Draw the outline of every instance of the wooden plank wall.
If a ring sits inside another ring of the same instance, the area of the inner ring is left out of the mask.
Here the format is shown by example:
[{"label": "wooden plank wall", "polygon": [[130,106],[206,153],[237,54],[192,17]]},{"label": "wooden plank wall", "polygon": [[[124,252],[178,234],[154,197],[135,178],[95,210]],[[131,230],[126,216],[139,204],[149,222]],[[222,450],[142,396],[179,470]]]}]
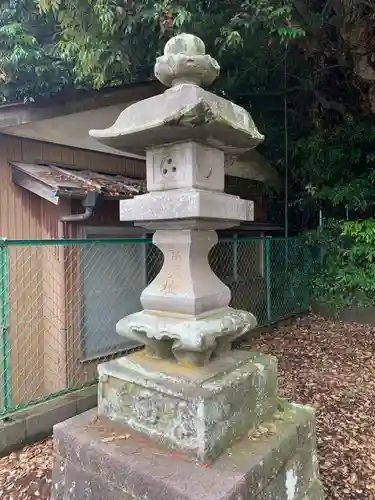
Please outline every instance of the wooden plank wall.
[{"label": "wooden plank wall", "polygon": [[[74,251],[56,246],[38,247],[37,246],[10,247],[9,291],[10,301],[9,331],[11,350],[11,377],[13,406],[48,395],[52,392],[66,388],[68,383],[85,379],[95,374],[96,366],[85,367],[79,360],[79,306],[75,301],[79,295],[79,271]],[[120,173],[130,176],[145,176],[145,166],[143,162],[94,152],[78,150],[66,147],[0,135],[0,236],[10,239],[54,239],[63,237],[63,226],[59,219],[61,215],[71,213],[71,207],[69,202],[56,206],[17,186],[12,183],[9,161],[34,162],[38,160],[61,163],[77,169],[88,169],[106,173]],[[101,224],[110,222],[102,217]],[[74,231],[64,237],[74,236]]]}]

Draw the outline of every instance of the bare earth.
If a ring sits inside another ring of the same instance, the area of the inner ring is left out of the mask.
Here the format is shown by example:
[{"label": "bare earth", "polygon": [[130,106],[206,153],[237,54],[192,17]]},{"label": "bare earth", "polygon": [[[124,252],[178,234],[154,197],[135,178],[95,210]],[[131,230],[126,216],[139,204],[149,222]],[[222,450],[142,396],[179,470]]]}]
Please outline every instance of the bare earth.
[{"label": "bare earth", "polygon": [[[293,401],[314,406],[317,412],[317,427],[321,474],[326,488],[326,500],[375,500],[375,328],[329,321],[314,316],[310,316],[276,328],[272,332],[264,334],[254,342],[246,341],[241,348],[251,348],[276,355],[279,360],[280,388],[282,395]],[[0,500],[11,500],[50,499],[52,452],[51,439],[0,459]]]}]

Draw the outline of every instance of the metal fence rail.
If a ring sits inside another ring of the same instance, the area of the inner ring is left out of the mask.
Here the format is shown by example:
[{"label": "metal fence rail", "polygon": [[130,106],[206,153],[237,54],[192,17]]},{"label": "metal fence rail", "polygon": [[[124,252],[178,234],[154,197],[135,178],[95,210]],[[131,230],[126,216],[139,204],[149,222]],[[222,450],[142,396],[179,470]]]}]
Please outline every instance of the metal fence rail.
[{"label": "metal fence rail", "polygon": [[[135,344],[118,336],[115,331],[116,322],[124,316],[141,309],[140,293],[159,271],[163,259],[161,253],[149,240],[142,239],[112,240],[75,240],[29,241],[0,240],[0,416],[90,384],[95,383],[98,363],[134,348]],[[220,241],[211,251],[209,258],[213,269],[232,291],[232,307],[253,311],[261,326],[307,310],[309,305],[309,275],[311,256],[303,240],[299,238],[247,238]]]}]

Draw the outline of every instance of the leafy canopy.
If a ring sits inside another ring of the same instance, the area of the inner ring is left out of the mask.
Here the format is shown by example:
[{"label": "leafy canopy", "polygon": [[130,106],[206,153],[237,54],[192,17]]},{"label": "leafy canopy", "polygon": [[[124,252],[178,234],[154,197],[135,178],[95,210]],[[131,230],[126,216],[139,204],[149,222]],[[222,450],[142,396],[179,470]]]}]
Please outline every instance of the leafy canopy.
[{"label": "leafy canopy", "polygon": [[57,93],[72,82],[70,73],[67,66],[56,53],[56,24],[53,16],[40,13],[37,2],[31,0],[9,0],[0,2],[0,76],[2,100],[12,100],[21,98],[32,99],[36,96],[47,96]]},{"label": "leafy canopy", "polygon": [[[148,79],[151,75],[156,55],[160,53],[167,39],[179,32],[190,31],[203,38],[209,50],[223,65],[225,74],[227,65],[232,73],[232,80],[247,77],[251,68],[260,70],[259,80],[264,80],[264,62],[270,52],[273,60],[280,56],[280,41],[299,36],[303,32],[300,28],[292,25],[292,0],[191,0],[187,2],[172,0],[73,0],[0,0],[0,73],[4,97],[36,97],[56,92],[71,84],[98,87]],[[251,61],[249,70],[243,65],[234,64],[238,57],[237,63],[246,60]],[[262,69],[255,61],[262,58]]]},{"label": "leafy canopy", "polygon": [[100,87],[110,82],[137,79],[144,73],[149,74],[156,56],[160,52],[167,39],[177,32],[190,31],[204,39],[210,51],[222,59],[227,51],[233,56],[237,51],[246,49],[251,40],[253,49],[257,48],[255,33],[266,31],[268,36],[277,36],[283,39],[297,36],[301,30],[290,26],[293,7],[291,0],[191,0],[187,2],[171,0],[100,0],[39,0],[39,7],[43,13],[55,13],[61,31],[57,45],[58,54],[63,60],[73,64],[75,77],[80,81],[91,82],[96,87]]}]

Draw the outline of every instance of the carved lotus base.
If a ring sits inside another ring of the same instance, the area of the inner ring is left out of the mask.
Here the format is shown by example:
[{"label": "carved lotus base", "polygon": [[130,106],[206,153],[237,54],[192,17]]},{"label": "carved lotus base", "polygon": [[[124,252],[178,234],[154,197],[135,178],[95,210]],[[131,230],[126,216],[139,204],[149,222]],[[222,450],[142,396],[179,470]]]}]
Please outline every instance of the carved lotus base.
[{"label": "carved lotus base", "polygon": [[205,366],[188,368],[178,364],[173,360],[157,360],[147,357],[143,351],[99,365],[99,389],[98,410],[99,416],[108,418],[121,424],[126,424],[135,431],[140,432],[172,449],[176,448],[191,455],[202,462],[214,458],[230,445],[232,441],[257,426],[275,412],[277,401],[277,375],[276,360],[270,356],[240,351],[232,351],[225,356],[221,356]]},{"label": "carved lotus base", "polygon": [[199,366],[206,364],[211,357],[223,352],[230,350],[232,342],[252,329],[257,325],[256,317],[250,312],[227,308],[213,314],[196,317],[187,315],[173,316],[166,315],[158,311],[144,311],[130,315],[122,319],[117,323],[116,330],[119,335],[129,338],[146,345],[146,351],[149,356],[160,358],[168,358],[174,356],[180,363]]}]

